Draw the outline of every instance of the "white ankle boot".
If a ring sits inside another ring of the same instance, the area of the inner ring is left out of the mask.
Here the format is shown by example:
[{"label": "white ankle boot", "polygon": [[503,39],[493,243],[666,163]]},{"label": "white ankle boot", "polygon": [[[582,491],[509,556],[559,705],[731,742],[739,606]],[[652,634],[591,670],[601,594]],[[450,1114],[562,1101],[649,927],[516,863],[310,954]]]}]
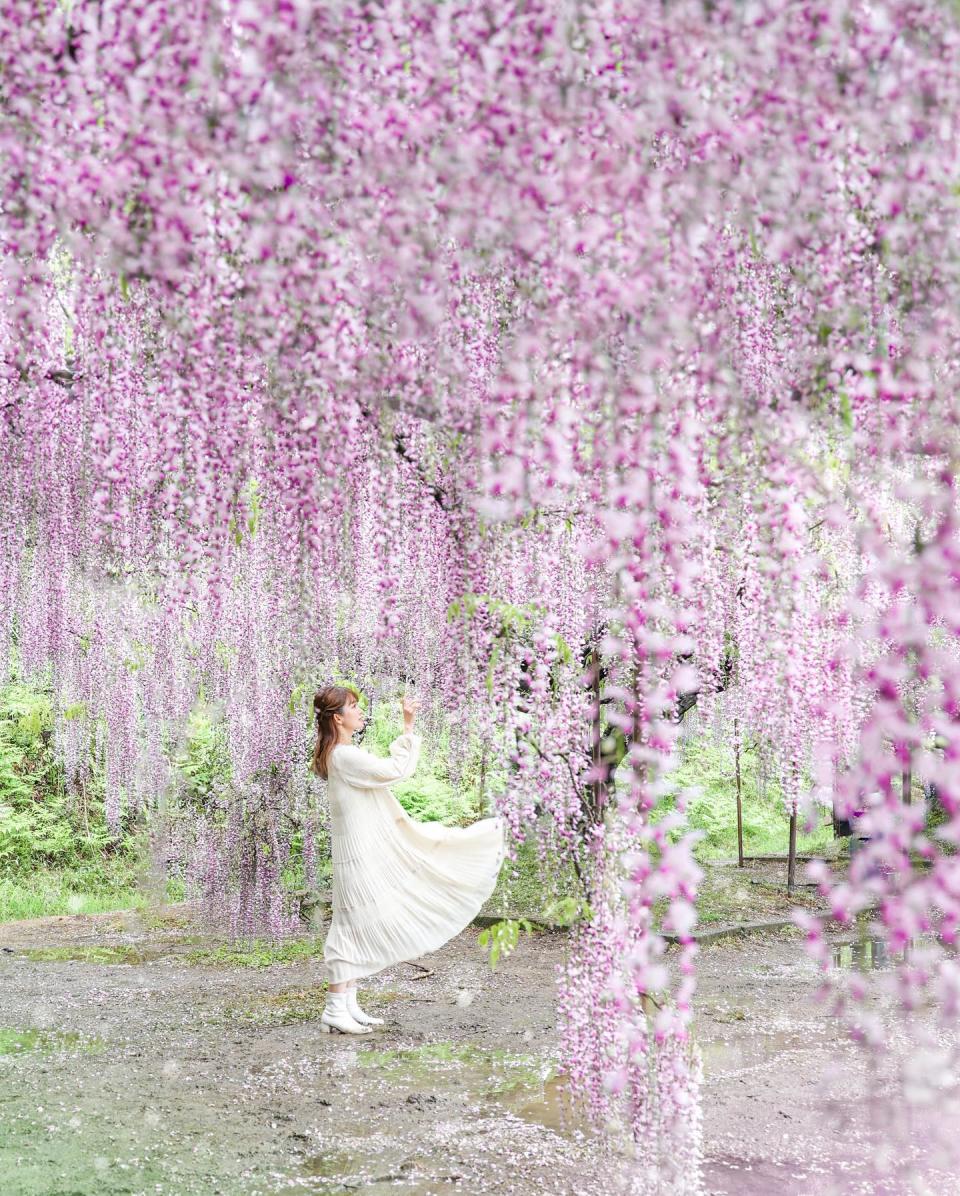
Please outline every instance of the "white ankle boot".
[{"label": "white ankle boot", "polygon": [[328,1033],[334,1030],[344,1033],[363,1034],[371,1032],[371,1027],[361,1023],[354,1019],[349,1010],[347,1001],[348,997],[348,992],[328,992],[325,1006],[320,1019],[320,1032]]},{"label": "white ankle boot", "polygon": [[364,1011],[359,1006],[358,1001],[357,986],[352,986],[347,991],[347,995],[348,999],[347,1004],[348,1011],[355,1021],[365,1025],[380,1025],[384,1024],[384,1019],[370,1015]]}]

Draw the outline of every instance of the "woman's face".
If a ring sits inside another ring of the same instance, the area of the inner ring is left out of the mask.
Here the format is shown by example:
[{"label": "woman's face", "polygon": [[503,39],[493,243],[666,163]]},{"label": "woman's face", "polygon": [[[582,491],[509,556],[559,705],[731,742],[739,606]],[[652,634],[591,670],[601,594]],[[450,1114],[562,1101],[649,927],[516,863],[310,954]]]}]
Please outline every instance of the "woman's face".
[{"label": "woman's face", "polygon": [[365,726],[366,717],[355,698],[351,696],[347,700],[343,708],[334,716],[338,726],[350,736]]}]

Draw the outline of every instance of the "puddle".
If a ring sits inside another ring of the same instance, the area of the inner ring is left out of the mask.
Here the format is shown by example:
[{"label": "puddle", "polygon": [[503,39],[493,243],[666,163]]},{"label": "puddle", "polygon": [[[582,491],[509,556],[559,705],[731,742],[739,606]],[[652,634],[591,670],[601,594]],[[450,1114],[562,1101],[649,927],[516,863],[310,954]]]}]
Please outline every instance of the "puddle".
[{"label": "puddle", "polygon": [[577,1130],[587,1133],[590,1129],[586,1118],[576,1110],[568,1091],[563,1077],[551,1075],[534,1088],[527,1085],[516,1085],[511,1089],[490,1095],[489,1099],[498,1107],[512,1113],[524,1120],[552,1130],[562,1135],[567,1135]]},{"label": "puddle", "polygon": [[456,1044],[442,1041],[407,1049],[361,1050],[357,1053],[357,1065],[374,1069],[391,1083],[419,1088],[429,1079],[431,1089],[435,1089],[438,1083],[461,1090],[465,1088],[480,1096],[497,1096],[522,1088],[539,1090],[553,1074],[553,1064],[537,1056],[485,1049],[471,1043]]},{"label": "puddle", "polygon": [[[725,1156],[717,1156],[705,1159],[704,1178],[708,1191],[714,1196],[769,1196],[772,1192],[780,1196],[809,1196],[810,1192],[817,1189],[817,1183],[811,1184],[809,1175],[802,1166],[763,1160]],[[824,1178],[821,1174],[815,1178],[822,1184]]]},{"label": "puddle", "polygon": [[879,970],[903,962],[909,949],[917,945],[912,939],[907,948],[892,952],[885,940],[868,938],[852,943],[836,945],[832,951],[832,966],[843,969],[855,969],[861,971]]},{"label": "puddle", "polygon": [[192,919],[186,915],[151,911],[140,913],[140,922],[146,929],[156,931],[188,929],[192,926]]},{"label": "puddle", "polygon": [[32,1052],[45,1053],[52,1053],[60,1051],[98,1051],[105,1045],[101,1040],[70,1031],[43,1030],[34,1028],[20,1029],[0,1027],[0,1056],[9,1055],[20,1055]]},{"label": "puddle", "polygon": [[393,1181],[385,1181],[368,1185],[364,1189],[366,1196],[384,1196],[388,1193],[400,1194],[400,1196],[464,1196],[465,1186],[453,1180],[416,1180],[407,1184],[399,1185]]},{"label": "puddle", "polygon": [[353,1177],[362,1175],[364,1169],[361,1156],[343,1151],[334,1151],[308,1157],[302,1164],[303,1173],[313,1177],[329,1179],[335,1178],[340,1182],[346,1181]]},{"label": "puddle", "polygon": [[[318,1022],[326,1005],[327,989],[324,984],[282,990],[277,993],[261,994],[244,1000],[225,1004],[220,1011],[208,1019],[210,1024],[218,1024],[265,1027]],[[406,995],[394,990],[385,990],[364,996],[364,1005],[370,1012],[377,1013],[395,1002],[407,999]]]},{"label": "puddle", "polygon": [[363,1185],[364,1196],[465,1196],[466,1189],[463,1184],[453,1180],[421,1179],[400,1180],[392,1179],[385,1179]]},{"label": "puddle", "polygon": [[835,1041],[832,1036],[795,1030],[766,1032],[758,1029],[742,1039],[731,1040],[697,1041],[703,1060],[705,1081],[709,1083],[732,1078],[778,1065],[788,1056],[801,1054]]},{"label": "puddle", "polygon": [[303,1172],[301,1181],[317,1196],[342,1196],[361,1191],[367,1196],[464,1196],[465,1189],[463,1184],[451,1179],[431,1179],[410,1176],[400,1173],[375,1178],[345,1177],[326,1179],[312,1177],[309,1172]]},{"label": "puddle", "polygon": [[275,994],[266,994],[245,1001],[226,1004],[220,1013],[210,1020],[214,1024],[268,1027],[307,1023],[318,1021],[326,1004],[327,991],[325,985],[285,990]]},{"label": "puddle", "polygon": [[[361,1190],[365,1193],[392,1192],[411,1196],[415,1193],[440,1193],[448,1190],[445,1179],[432,1180],[423,1175],[424,1165],[429,1166],[430,1159],[411,1157],[405,1148],[373,1154],[340,1150],[309,1156],[301,1164],[300,1175],[310,1188],[320,1196],[333,1196]],[[459,1190],[451,1186],[450,1191]]]}]

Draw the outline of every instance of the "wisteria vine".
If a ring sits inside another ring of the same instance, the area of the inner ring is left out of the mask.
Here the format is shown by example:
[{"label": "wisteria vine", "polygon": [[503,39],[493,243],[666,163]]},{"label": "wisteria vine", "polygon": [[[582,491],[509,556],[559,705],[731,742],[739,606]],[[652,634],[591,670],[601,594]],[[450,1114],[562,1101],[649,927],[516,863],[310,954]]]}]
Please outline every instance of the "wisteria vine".
[{"label": "wisteria vine", "polygon": [[[949,1017],[956,1007],[958,756],[957,313],[958,24],[954,9],[930,0],[726,0],[312,5],[296,0],[78,0],[71,4],[0,3],[0,343],[0,643],[24,674],[51,681],[67,783],[83,787],[95,756],[104,761],[109,824],[147,807],[165,812],[170,859],[181,855],[235,933],[292,927],[279,876],[297,833],[311,874],[320,807],[306,777],[307,692],[319,679],[348,674],[378,695],[402,678],[420,685],[455,782],[481,774],[517,845],[538,824],[580,881],[585,911],[560,980],[563,1067],[600,1127],[619,1115],[638,1158],[637,1191],[699,1188],[699,1063],[689,1039],[698,871],[682,811],[654,820],[674,762],[678,710],[691,699],[770,744],[790,813],[801,811],[811,776],[872,836],[842,885],[819,875],[841,919],[874,904],[891,944],[932,935],[928,962],[897,972],[904,1007],[929,997]],[[198,698],[218,712],[230,764],[228,783],[177,801],[175,761]],[[929,836],[911,779],[934,787],[947,821]],[[811,949],[827,964],[822,926],[809,924]],[[681,939],[672,965],[663,934]]]}]

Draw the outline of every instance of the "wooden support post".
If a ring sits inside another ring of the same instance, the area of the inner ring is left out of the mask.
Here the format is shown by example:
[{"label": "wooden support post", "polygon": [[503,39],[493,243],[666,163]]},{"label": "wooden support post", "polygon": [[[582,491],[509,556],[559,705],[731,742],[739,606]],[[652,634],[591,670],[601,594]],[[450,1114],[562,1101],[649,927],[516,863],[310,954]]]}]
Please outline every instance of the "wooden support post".
[{"label": "wooden support post", "polygon": [[740,743],[738,729],[738,720],[734,718],[734,737],[736,798],[737,819],[738,857],[738,867],[744,868],[744,853],[742,811],[742,789],[740,755]]},{"label": "wooden support post", "polygon": [[789,833],[788,866],[788,870],[787,885],[788,891],[793,889],[795,882],[796,860],[797,820],[797,811],[795,805],[790,814]]}]

